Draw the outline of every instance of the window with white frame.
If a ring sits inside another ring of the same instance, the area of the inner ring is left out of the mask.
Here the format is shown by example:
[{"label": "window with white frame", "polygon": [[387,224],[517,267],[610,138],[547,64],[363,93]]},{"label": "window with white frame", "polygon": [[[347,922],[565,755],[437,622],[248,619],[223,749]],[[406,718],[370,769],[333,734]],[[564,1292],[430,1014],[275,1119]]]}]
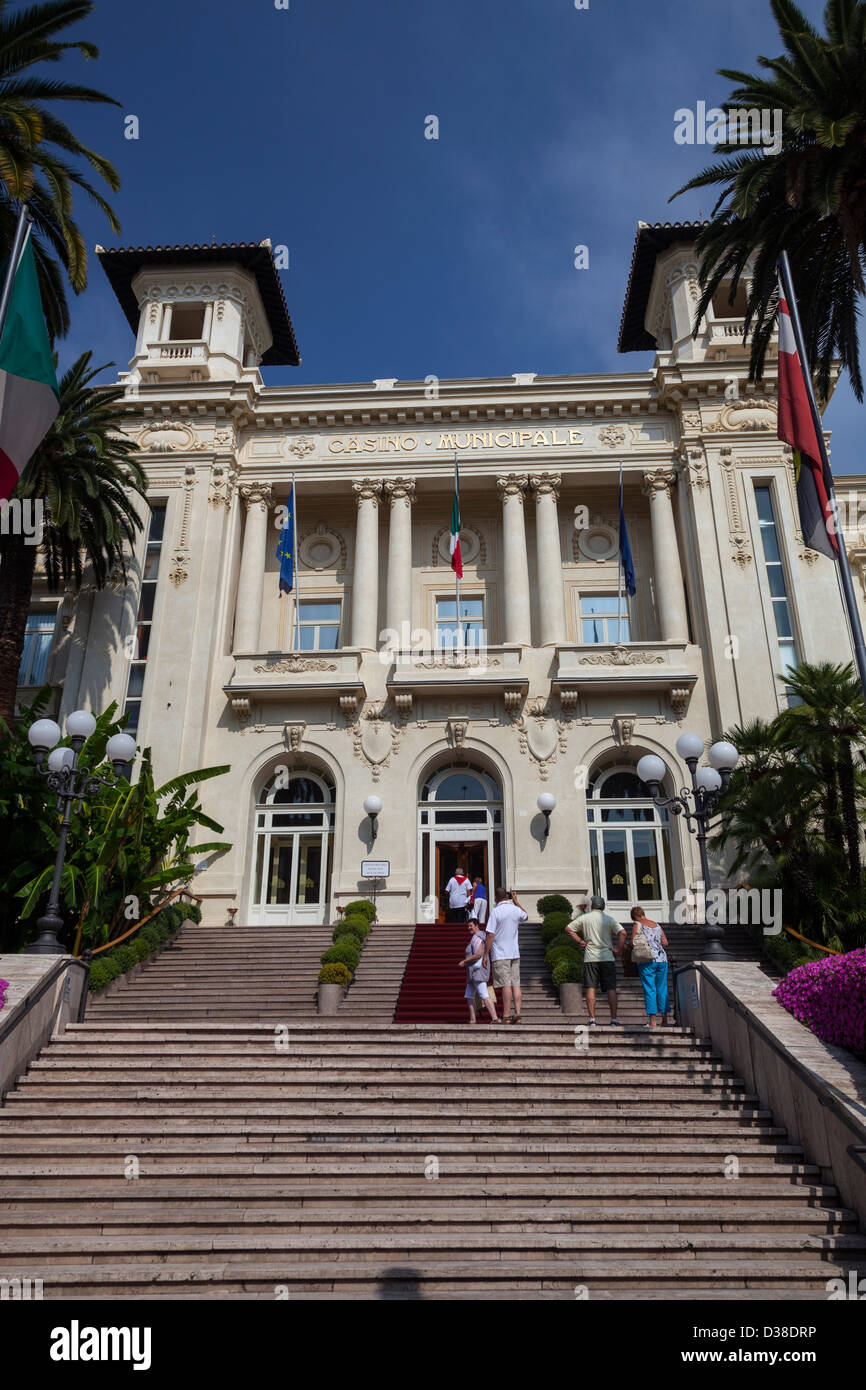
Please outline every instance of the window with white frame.
[{"label": "window with white frame", "polygon": [[301,601],[299,607],[300,649],[306,651],[336,650],[340,644],[340,632],[341,604],[339,599],[329,601]]},{"label": "window with white frame", "polygon": [[167,503],[158,503],[153,506],[143,566],[133,656],[130,662],[128,682],[124,710],[129,716],[124,730],[134,737],[138,729],[144,683],[145,671],[151,636],[158,575],[166,516]]},{"label": "window with white frame", "polygon": [[580,602],[581,641],[585,644],[600,644],[628,642],[630,638],[630,627],[627,595],[590,593],[581,595]]},{"label": "window with white frame", "polygon": [[26,623],[24,642],[19,669],[18,686],[41,686],[45,683],[56,622],[56,611],[29,613]]},{"label": "window with white frame", "polygon": [[449,649],[458,646],[477,648],[483,646],[485,641],[484,599],[482,596],[461,597],[459,608],[459,625],[456,596],[450,598],[440,597],[436,599],[435,634],[436,649]]},{"label": "window with white frame", "polygon": [[[783,675],[798,665],[798,658],[783,562],[780,547],[771,489],[769,485],[755,483],[755,494],[766,572],[777,640],[781,671]],[[788,704],[795,702],[795,697],[788,693]]]}]

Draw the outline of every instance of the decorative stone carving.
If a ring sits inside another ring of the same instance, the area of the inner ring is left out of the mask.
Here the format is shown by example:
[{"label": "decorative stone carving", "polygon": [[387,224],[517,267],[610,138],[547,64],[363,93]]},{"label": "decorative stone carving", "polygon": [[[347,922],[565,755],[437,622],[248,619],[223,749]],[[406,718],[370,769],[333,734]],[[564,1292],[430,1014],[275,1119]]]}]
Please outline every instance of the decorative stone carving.
[{"label": "decorative stone carving", "polygon": [[619,546],[618,531],[610,521],[598,515],[590,517],[589,526],[573,530],[572,537],[573,557],[576,562],[587,561],[602,563],[617,555]]},{"label": "decorative stone carving", "polygon": [[284,727],[284,740],[287,748],[292,752],[298,752],[301,746],[306,727],[306,722],[287,723]]},{"label": "decorative stone carving", "polygon": [[333,569],[345,571],[347,567],[347,548],[345,539],[340,533],[320,521],[314,528],[303,533],[299,541],[298,548],[299,558],[306,568],[319,571]]},{"label": "decorative stone carving", "polygon": [[251,716],[251,708],[249,699],[245,697],[235,697],[231,699],[231,706],[234,713],[240,724],[244,724],[248,722]]},{"label": "decorative stone carving", "polygon": [[411,692],[402,692],[394,695],[394,703],[399,716],[403,719],[408,719],[411,714],[413,706],[413,696]]},{"label": "decorative stone carving", "polygon": [[209,491],[208,501],[211,506],[229,508],[233,497],[238,475],[235,467],[231,464],[215,462],[212,472]]},{"label": "decorative stone carving", "polygon": [[757,399],[753,397],[744,397],[726,403],[719,411],[716,417],[706,425],[707,432],[775,431],[777,409],[776,402],[769,398]]},{"label": "decorative stone carving", "polygon": [[298,436],[291,439],[288,444],[288,451],[300,459],[304,458],[315,450],[316,442],[314,438],[307,436]]},{"label": "decorative stone carving", "polygon": [[515,497],[519,499],[521,505],[523,505],[528,487],[528,476],[514,473],[497,476],[497,485],[504,497]]},{"label": "decorative stone carving", "polygon": [[544,494],[552,494],[554,498],[558,500],[561,487],[561,474],[542,472],[544,473],[529,475],[529,486],[534,492]]},{"label": "decorative stone carving", "polygon": [[676,485],[677,475],[673,469],[665,468],[660,468],[643,473],[642,492],[648,496],[655,492],[663,491],[670,494]]},{"label": "decorative stone carving", "polygon": [[[463,525],[460,532],[461,556],[464,566],[476,564],[482,567],[487,564],[487,546],[482,532],[473,526]],[[436,567],[442,563],[450,564],[450,527],[442,527],[434,535],[432,551],[432,565]]]},{"label": "decorative stone carving", "polygon": [[508,714],[512,716],[520,710],[523,702],[523,696],[521,691],[517,690],[506,690],[503,695],[505,709]]},{"label": "decorative stone carving", "polygon": [[631,742],[636,720],[636,715],[615,715],[612,720],[612,729],[617,743],[621,746],[628,746]]},{"label": "decorative stone carving", "polygon": [[580,664],[594,666],[620,666],[664,664],[664,657],[641,650],[632,650],[625,645],[617,644],[610,649],[580,658]]},{"label": "decorative stone carving", "polygon": [[607,446],[611,448],[615,448],[622,445],[626,442],[627,437],[625,429],[619,425],[603,425],[599,431],[599,440]]},{"label": "decorative stone carving", "polygon": [[366,477],[352,482],[352,486],[358,504],[364,501],[370,501],[377,508],[382,495],[383,485],[383,479]]},{"label": "decorative stone carving", "polygon": [[291,655],[272,662],[268,662],[254,666],[254,672],[259,673],[284,673],[297,674],[310,671],[333,671],[337,669],[336,663],[328,662],[323,659],[302,657],[295,655]]},{"label": "decorative stone carving", "polygon": [[677,451],[676,457],[680,464],[682,474],[691,487],[702,489],[708,486],[708,471],[705,453],[701,446],[689,446],[683,443]]},{"label": "decorative stone carving", "polygon": [[449,740],[453,749],[464,749],[469,722],[467,719],[460,719],[450,718],[447,722],[447,728]]},{"label": "decorative stone carving", "polygon": [[240,485],[239,492],[248,511],[257,506],[266,513],[272,500],[272,489],[270,483],[262,482],[247,482]]},{"label": "decorative stone carving", "polygon": [[701,426],[701,416],[699,411],[683,411],[681,416],[683,428],[687,430],[700,430]]},{"label": "decorative stone carving", "polygon": [[[670,692],[670,701],[675,718],[679,721],[683,718],[688,707],[690,699],[691,691],[689,687],[673,687]],[[663,716],[659,716],[657,722],[666,722]]]},{"label": "decorative stone carving", "polygon": [[576,689],[561,689],[559,693],[560,704],[563,710],[567,713],[573,713],[577,710],[579,701],[579,691]]},{"label": "decorative stone carving", "polygon": [[354,755],[366,763],[370,769],[374,783],[380,780],[382,769],[389,766],[392,755],[396,755],[406,731],[406,724],[403,718],[392,724],[386,717],[388,700],[369,703],[360,716],[356,707],[352,713],[346,708],[347,730],[352,741]]},{"label": "decorative stone carving", "polygon": [[390,500],[392,506],[401,502],[404,506],[410,507],[415,497],[415,478],[399,476],[393,478],[389,478],[384,481],[383,489],[384,493]]},{"label": "decorative stone carving", "polygon": [[720,451],[720,458],[729,526],[729,535],[733,549],[731,559],[743,569],[753,560],[748,535],[743,524],[739,498],[738,481],[730,446],[725,446]]},{"label": "decorative stone carving", "polygon": [[357,715],[358,697],[357,693],[342,694],[339,698],[339,704],[341,712],[347,720],[353,719]]},{"label": "decorative stone carving", "polygon": [[198,450],[202,448],[192,427],[183,421],[160,420],[148,424],[142,427],[138,434],[137,442],[142,451],[157,453]]}]

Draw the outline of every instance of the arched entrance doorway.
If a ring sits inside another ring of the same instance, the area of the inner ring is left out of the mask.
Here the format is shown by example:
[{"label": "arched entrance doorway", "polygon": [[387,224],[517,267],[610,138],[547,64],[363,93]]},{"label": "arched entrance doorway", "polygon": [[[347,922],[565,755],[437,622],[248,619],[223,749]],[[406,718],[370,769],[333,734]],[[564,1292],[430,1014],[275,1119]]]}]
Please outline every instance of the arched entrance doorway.
[{"label": "arched entrance doorway", "polygon": [[666,921],[675,887],[670,840],[670,823],[667,811],[656,807],[632,766],[619,765],[596,770],[587,785],[587,803],[593,892],[604,897],[613,909],[641,903],[650,915]]},{"label": "arched entrance doorway", "polygon": [[333,850],[335,787],[326,773],[311,769],[293,770],[288,776],[283,768],[266,783],[259,794],[254,813],[252,871],[249,922],[284,925],[323,924],[328,918]]},{"label": "arched entrance doorway", "polygon": [[445,921],[447,903],[444,887],[459,864],[470,877],[481,876],[491,898],[496,885],[503,883],[503,829],[501,788],[494,777],[479,764],[468,762],[459,765],[440,768],[425,777],[420,788],[418,807],[418,894],[425,920]]}]

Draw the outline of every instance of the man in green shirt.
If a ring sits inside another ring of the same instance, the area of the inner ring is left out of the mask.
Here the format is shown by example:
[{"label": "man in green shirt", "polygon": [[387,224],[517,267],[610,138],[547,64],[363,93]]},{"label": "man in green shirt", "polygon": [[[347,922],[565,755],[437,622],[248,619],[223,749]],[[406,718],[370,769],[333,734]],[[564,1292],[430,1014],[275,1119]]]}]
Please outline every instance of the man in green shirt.
[{"label": "man in green shirt", "polygon": [[605,899],[593,896],[590,903],[591,911],[575,916],[565,928],[568,935],[584,950],[583,985],[591,1026],[595,1026],[596,991],[599,987],[607,992],[612,1025],[618,1026],[615,957],[620,955],[625,945],[626,929],[604,911]]}]

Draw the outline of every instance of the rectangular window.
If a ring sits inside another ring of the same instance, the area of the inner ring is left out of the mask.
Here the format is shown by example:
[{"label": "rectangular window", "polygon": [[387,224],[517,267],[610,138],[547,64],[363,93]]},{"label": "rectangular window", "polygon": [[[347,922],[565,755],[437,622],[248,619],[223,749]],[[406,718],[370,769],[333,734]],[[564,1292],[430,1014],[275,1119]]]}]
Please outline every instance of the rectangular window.
[{"label": "rectangular window", "polygon": [[[798,656],[794,637],[784,569],[781,554],[770,486],[755,484],[755,493],[764,558],[779,654],[780,668],[783,675],[798,664]],[[789,690],[787,696],[789,705],[796,702]]]},{"label": "rectangular window", "polygon": [[458,618],[456,598],[436,598],[435,644],[437,649],[448,649],[456,647],[459,639],[463,647],[478,648],[484,645],[485,638],[484,619],[484,597],[469,597],[460,599],[459,626],[460,639],[458,636]]},{"label": "rectangular window", "polygon": [[159,503],[153,507],[143,565],[135,638],[130,666],[124,710],[129,716],[125,731],[134,737],[138,730],[147,656],[149,650],[158,574],[165,524],[167,504]]},{"label": "rectangular window", "polygon": [[19,670],[18,686],[42,686],[45,681],[56,621],[56,613],[37,612],[29,614],[26,624],[24,643]]},{"label": "rectangular window", "polygon": [[628,599],[624,593],[620,601],[619,594],[587,594],[580,597],[580,608],[582,643],[587,644],[601,644],[625,642],[630,641],[630,627],[628,615]]},{"label": "rectangular window", "polygon": [[335,650],[339,647],[341,606],[340,600],[323,602],[300,602],[300,650],[305,651]]}]

